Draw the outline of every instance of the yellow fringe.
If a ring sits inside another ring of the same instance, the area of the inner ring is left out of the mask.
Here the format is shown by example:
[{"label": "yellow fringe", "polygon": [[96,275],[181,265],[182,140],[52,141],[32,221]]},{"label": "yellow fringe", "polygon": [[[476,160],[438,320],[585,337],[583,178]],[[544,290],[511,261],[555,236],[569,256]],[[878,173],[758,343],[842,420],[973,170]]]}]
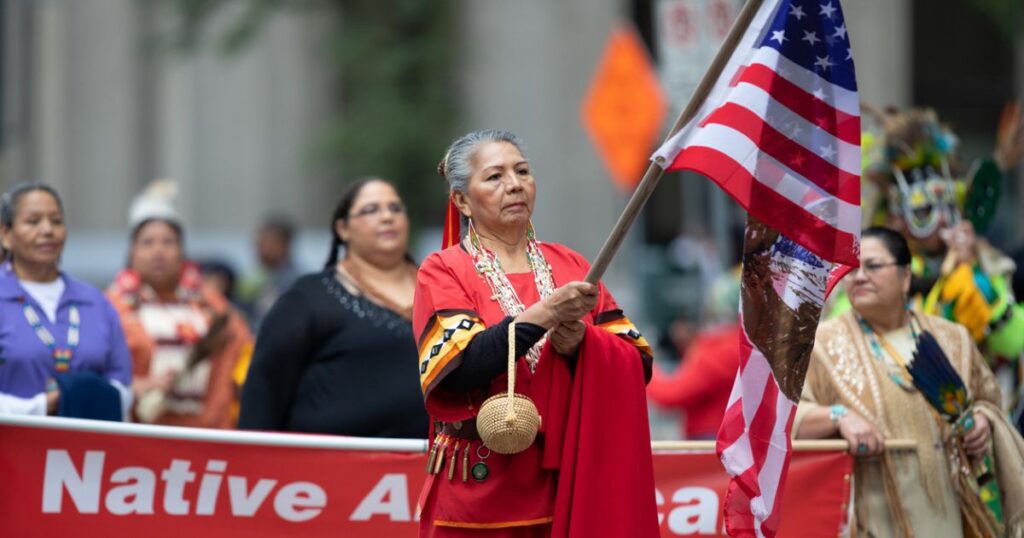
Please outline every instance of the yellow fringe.
[{"label": "yellow fringe", "polygon": [[[1002,531],[990,515],[977,490],[973,476],[967,476],[959,468],[953,468],[952,482],[957,493],[962,518],[963,534],[965,538],[995,538],[1003,535]],[[956,452],[960,465],[969,460],[967,455],[960,444],[951,439],[946,442],[949,449]]]}]

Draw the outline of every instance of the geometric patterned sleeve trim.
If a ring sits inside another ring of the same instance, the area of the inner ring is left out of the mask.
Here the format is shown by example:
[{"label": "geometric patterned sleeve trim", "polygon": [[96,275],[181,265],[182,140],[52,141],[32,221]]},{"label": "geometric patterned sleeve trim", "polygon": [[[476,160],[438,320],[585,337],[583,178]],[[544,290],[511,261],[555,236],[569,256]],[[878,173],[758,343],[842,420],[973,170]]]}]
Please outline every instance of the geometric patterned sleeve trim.
[{"label": "geometric patterned sleeve trim", "polygon": [[645,362],[651,361],[653,357],[652,349],[647,341],[631,321],[626,317],[621,309],[616,309],[603,312],[599,314],[595,317],[595,324],[600,328],[625,340],[635,346],[639,351]]},{"label": "geometric patterned sleeve trim", "polygon": [[467,310],[443,310],[435,312],[418,340],[420,384],[425,398],[446,375],[461,364],[462,353],[474,337],[485,329],[483,322],[475,312]]}]

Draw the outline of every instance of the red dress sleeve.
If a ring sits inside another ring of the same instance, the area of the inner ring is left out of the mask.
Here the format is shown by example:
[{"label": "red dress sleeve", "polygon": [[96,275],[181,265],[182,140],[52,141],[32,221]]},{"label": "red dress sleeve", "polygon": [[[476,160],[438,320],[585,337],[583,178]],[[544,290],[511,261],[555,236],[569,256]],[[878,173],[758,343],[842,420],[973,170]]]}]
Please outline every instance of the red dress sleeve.
[{"label": "red dress sleeve", "polygon": [[463,352],[473,338],[486,328],[469,293],[464,289],[455,271],[444,262],[441,253],[435,253],[428,257],[419,268],[414,302],[413,327],[417,340],[420,382],[427,410],[434,418],[444,421],[466,420],[476,414],[476,397],[470,394],[452,393],[438,387],[442,379],[461,364]]}]

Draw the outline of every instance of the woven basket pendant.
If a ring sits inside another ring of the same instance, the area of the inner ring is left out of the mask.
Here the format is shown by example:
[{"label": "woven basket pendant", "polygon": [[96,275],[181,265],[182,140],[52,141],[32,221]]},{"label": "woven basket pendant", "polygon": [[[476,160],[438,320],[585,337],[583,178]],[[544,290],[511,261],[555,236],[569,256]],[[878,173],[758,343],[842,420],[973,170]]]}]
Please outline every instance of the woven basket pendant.
[{"label": "woven basket pendant", "polygon": [[523,451],[533,444],[541,424],[541,418],[535,405],[529,397],[514,392],[516,375],[515,352],[515,322],[509,323],[508,381],[508,392],[490,397],[483,403],[477,416],[477,429],[485,446],[495,452],[502,454],[515,454]]}]

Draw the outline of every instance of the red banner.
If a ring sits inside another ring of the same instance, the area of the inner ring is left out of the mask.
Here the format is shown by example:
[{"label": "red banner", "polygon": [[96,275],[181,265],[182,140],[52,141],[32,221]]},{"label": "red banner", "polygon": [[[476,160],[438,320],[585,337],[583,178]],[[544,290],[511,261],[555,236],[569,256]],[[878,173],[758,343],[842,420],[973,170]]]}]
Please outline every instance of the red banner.
[{"label": "red banner", "polygon": [[[0,416],[0,519],[6,536],[130,536],[192,538],[207,536],[318,536],[391,537],[416,536],[415,503],[424,476],[423,442],[352,439],[323,436],[226,432],[55,419]],[[662,536],[717,536],[723,529],[721,505],[728,479],[713,452],[656,453],[655,470]],[[784,502],[781,536],[836,536],[843,522],[849,494],[850,457],[840,452],[797,452],[791,463]]]}]

